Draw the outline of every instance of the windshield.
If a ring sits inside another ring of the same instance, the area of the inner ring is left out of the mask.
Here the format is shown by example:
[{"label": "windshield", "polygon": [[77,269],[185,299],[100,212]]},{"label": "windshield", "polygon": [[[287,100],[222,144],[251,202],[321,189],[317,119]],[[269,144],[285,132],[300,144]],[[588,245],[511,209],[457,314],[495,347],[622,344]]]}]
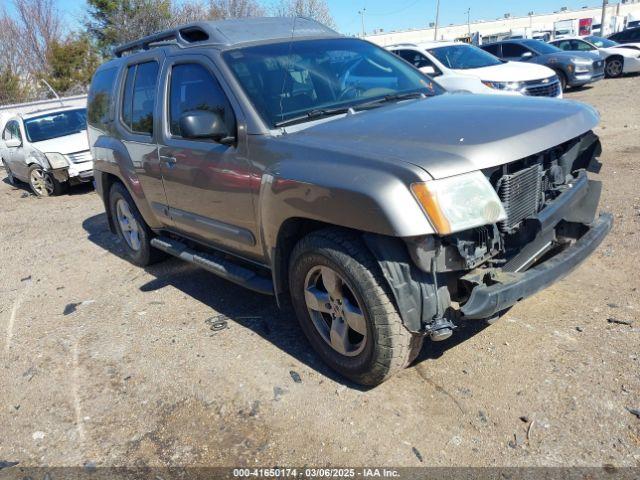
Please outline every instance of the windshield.
[{"label": "windshield", "polygon": [[588,36],[590,37],[585,37],[585,40],[589,41],[591,43],[600,48],[605,48],[614,47],[620,44],[617,43],[617,42],[607,39],[601,37],[593,36]]},{"label": "windshield", "polygon": [[543,55],[548,54],[560,53],[564,51],[559,48],[549,44],[543,42],[538,40],[525,40],[520,43],[525,46],[538,53]]},{"label": "windshield", "polygon": [[453,45],[442,47],[434,48],[428,51],[437,58],[442,64],[451,69],[470,69],[494,66],[504,63],[491,54],[474,46],[468,45]]},{"label": "windshield", "polygon": [[27,137],[30,142],[37,142],[65,136],[81,132],[86,130],[86,109],[77,109],[51,113],[28,119],[24,121],[24,125]]},{"label": "windshield", "polygon": [[360,104],[373,100],[415,91],[430,96],[445,92],[435,82],[395,55],[381,48],[357,39],[340,38],[340,39],[295,41],[249,47],[225,52],[223,56],[243,88],[265,121],[273,127],[288,120],[318,111],[346,107],[356,107]]}]

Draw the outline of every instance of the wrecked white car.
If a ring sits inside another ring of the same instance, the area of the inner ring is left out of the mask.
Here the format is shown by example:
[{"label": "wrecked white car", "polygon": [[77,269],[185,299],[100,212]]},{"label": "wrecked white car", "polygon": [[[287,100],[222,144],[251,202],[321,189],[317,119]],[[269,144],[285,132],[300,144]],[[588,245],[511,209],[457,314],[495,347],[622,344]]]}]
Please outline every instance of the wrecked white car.
[{"label": "wrecked white car", "polygon": [[35,195],[44,197],[62,194],[69,185],[92,181],[93,177],[93,159],[89,149],[86,128],[86,108],[68,107],[17,115],[10,118],[3,129],[0,145],[0,158],[5,168],[10,183],[14,184],[16,180],[27,182]]}]

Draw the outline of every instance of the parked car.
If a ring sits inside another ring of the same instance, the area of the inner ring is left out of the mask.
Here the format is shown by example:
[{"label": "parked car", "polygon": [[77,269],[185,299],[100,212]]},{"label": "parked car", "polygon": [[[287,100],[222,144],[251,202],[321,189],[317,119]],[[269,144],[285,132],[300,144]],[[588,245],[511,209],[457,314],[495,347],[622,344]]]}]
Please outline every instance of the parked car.
[{"label": "parked car", "polygon": [[44,197],[60,194],[70,185],[91,181],[93,177],[93,160],[88,146],[86,108],[65,107],[16,115],[9,118],[4,127],[0,144],[0,157],[5,168],[9,182],[13,184],[18,180],[29,184],[34,194]]},{"label": "parked car", "polygon": [[617,48],[615,42],[604,39],[601,43],[609,42],[614,45],[607,47],[599,47],[583,38],[575,37],[551,42],[549,43],[565,51],[592,52],[598,52],[601,57],[605,59],[605,76],[609,78],[617,78],[622,76],[623,74],[640,72],[640,52],[627,48]]},{"label": "parked car", "polygon": [[599,48],[631,49],[633,50],[640,51],[640,42],[633,43],[629,43],[621,44],[609,39],[591,35],[591,36],[582,37]]},{"label": "parked car", "polygon": [[463,43],[445,42],[428,42],[430,43],[393,45],[386,48],[437,80],[440,85],[449,91],[462,90],[473,93],[488,94],[529,95],[533,96],[562,97],[562,91],[558,78],[553,70],[540,65],[517,62],[505,62],[475,46]]},{"label": "parked car", "polygon": [[595,215],[602,186],[586,174],[599,167],[600,142],[593,132],[599,121],[594,108],[575,102],[517,96],[448,94],[428,77],[388,51],[364,40],[344,37],[310,19],[254,18],[190,24],[143,38],[115,50],[117,57],[99,67],[91,83],[88,111],[90,144],[95,157],[96,190],[103,199],[111,230],[119,236],[128,259],[143,267],[171,254],[254,291],[273,295],[282,303],[288,291],[302,330],[320,357],[335,370],[358,383],[376,385],[412,362],[425,339],[443,340],[452,336],[456,322],[494,320],[511,306],[557,281],[591,254],[609,232],[613,220],[609,214]]},{"label": "parked car", "polygon": [[636,27],[632,28],[629,28],[619,32],[613,34],[608,36],[607,38],[620,44],[636,43],[640,43],[640,27]]},{"label": "parked car", "polygon": [[537,40],[528,39],[499,42],[481,46],[484,50],[498,57],[506,60],[537,63],[547,66],[556,72],[564,91],[568,87],[578,87],[599,81],[604,78],[604,61],[599,54],[590,52],[565,52],[556,47]]}]

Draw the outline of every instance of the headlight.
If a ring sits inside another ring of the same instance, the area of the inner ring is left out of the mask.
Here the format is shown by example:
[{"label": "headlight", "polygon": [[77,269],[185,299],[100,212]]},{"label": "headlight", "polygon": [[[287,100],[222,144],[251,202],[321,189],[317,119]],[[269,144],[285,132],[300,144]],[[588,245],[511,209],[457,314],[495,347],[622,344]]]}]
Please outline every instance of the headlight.
[{"label": "headlight", "polygon": [[483,84],[488,87],[497,90],[512,91],[516,92],[521,90],[525,85],[521,82],[502,82],[486,81],[482,81]]},{"label": "headlight", "polygon": [[438,234],[445,235],[505,220],[507,216],[503,206],[496,192],[482,172],[476,171],[470,173],[439,180],[412,184],[411,189],[418,202],[422,207]]},{"label": "headlight", "polygon": [[592,65],[592,62],[583,60],[581,59],[572,59],[572,61],[575,65],[575,72],[578,73],[587,73],[589,72]]},{"label": "headlight", "polygon": [[52,169],[64,168],[68,166],[69,164],[65,156],[59,153],[44,153]]}]

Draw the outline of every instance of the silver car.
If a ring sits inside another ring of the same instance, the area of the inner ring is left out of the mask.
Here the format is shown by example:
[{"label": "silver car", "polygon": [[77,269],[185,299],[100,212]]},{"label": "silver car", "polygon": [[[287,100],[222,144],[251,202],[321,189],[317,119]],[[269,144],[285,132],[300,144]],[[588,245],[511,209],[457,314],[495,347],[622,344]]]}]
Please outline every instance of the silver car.
[{"label": "silver car", "polygon": [[4,127],[0,144],[0,156],[9,180],[12,184],[19,180],[29,184],[34,194],[45,197],[62,193],[68,185],[91,181],[93,177],[93,159],[89,149],[86,128],[86,108],[68,107],[13,116],[7,122]]}]

